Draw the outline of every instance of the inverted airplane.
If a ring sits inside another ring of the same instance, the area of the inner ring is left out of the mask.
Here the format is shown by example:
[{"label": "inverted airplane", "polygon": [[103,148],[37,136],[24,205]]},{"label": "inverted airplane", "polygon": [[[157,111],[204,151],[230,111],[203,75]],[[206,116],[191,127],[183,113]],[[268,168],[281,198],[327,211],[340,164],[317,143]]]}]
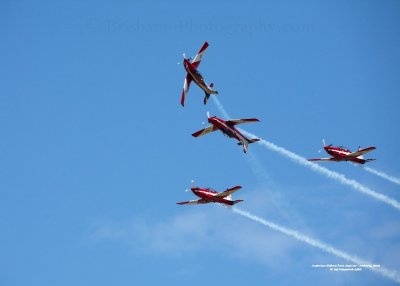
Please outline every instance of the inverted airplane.
[{"label": "inverted airplane", "polygon": [[372,146],[367,148],[362,149],[359,147],[357,151],[353,152],[346,148],[342,146],[338,147],[332,146],[332,144],[328,145],[326,145],[324,139],[323,142],[323,147],[326,152],[332,156],[333,157],[327,158],[321,158],[307,159],[310,161],[332,161],[336,162],[343,161],[350,161],[354,163],[363,164],[377,159],[365,159],[364,160],[363,155],[376,149],[377,148]]},{"label": "inverted airplane", "polygon": [[204,91],[205,95],[204,100],[204,104],[206,104],[210,95],[213,94],[218,94],[217,90],[213,90],[213,83],[207,85],[203,77],[198,70],[198,67],[207,48],[209,46],[207,42],[205,42],[194,59],[190,62],[191,58],[187,59],[185,58],[185,54],[183,55],[184,59],[184,67],[187,73],[184,83],[181,99],[181,105],[184,106],[186,96],[187,96],[190,85],[192,80]]},{"label": "inverted airplane", "polygon": [[183,205],[203,204],[210,203],[218,203],[226,205],[231,206],[243,201],[244,200],[232,200],[231,194],[242,188],[241,186],[236,186],[232,188],[226,190],[222,192],[218,192],[209,188],[201,188],[192,186],[190,190],[197,196],[201,198],[197,200],[192,200],[183,202],[179,202],[176,204]]},{"label": "inverted airplane", "polygon": [[208,121],[211,125],[192,134],[192,136],[197,137],[210,133],[214,131],[219,130],[225,135],[231,138],[235,138],[239,141],[238,145],[242,145],[244,153],[247,153],[248,149],[248,144],[256,142],[260,140],[259,138],[250,139],[243,135],[240,131],[235,128],[235,125],[254,122],[259,122],[259,120],[255,118],[239,119],[224,120],[215,116],[211,117],[207,111]]}]

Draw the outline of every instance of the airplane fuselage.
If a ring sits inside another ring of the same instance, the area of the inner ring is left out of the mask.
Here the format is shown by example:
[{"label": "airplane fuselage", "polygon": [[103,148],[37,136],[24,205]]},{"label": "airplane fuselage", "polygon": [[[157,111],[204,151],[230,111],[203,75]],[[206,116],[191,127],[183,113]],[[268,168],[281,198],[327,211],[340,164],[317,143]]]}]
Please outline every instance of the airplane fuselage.
[{"label": "airplane fuselage", "polygon": [[232,205],[235,203],[234,202],[225,198],[216,196],[219,193],[213,190],[204,188],[192,187],[191,190],[194,194],[202,199],[202,202],[200,203],[210,203],[212,202],[216,203],[220,203],[228,205]]},{"label": "airplane fuselage", "polygon": [[217,93],[213,90],[209,88],[209,87],[205,82],[203,77],[197,69],[191,64],[189,60],[185,59],[184,60],[184,67],[187,72],[191,77],[193,80],[205,93],[209,94],[213,94]]},{"label": "airplane fuselage", "polygon": [[333,157],[332,161],[350,161],[356,163],[363,164],[367,161],[366,160],[356,157],[348,157],[348,155],[352,153],[350,150],[337,147],[335,147],[325,146],[324,148],[326,152],[332,156]]},{"label": "airplane fuselage", "polygon": [[228,125],[225,121],[217,117],[210,117],[208,120],[209,122],[222,132],[222,133],[231,138],[234,138],[239,141],[243,144],[248,144],[248,139],[233,126]]},{"label": "airplane fuselage", "polygon": [[336,158],[344,158],[348,155],[352,153],[352,152],[346,149],[344,149],[336,147],[324,147],[327,153]]}]

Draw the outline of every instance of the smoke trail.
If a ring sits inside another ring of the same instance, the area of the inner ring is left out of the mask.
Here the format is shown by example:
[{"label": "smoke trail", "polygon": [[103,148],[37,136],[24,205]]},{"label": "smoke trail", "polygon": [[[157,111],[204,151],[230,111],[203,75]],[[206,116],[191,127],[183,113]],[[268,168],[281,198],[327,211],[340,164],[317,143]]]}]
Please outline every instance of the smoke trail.
[{"label": "smoke trail", "polygon": [[[258,143],[270,150],[274,151],[284,156],[289,158],[299,164],[309,168],[327,177],[335,180],[343,184],[351,187],[355,190],[370,196],[387,204],[390,205],[400,211],[400,202],[383,194],[377,192],[367,187],[352,179],[348,179],[347,177],[342,174],[330,170],[315,163],[310,162],[305,158],[298,155],[294,153],[265,140],[261,139]],[[240,131],[249,136],[257,136],[243,130]]]},{"label": "smoke trail", "polygon": [[400,178],[397,178],[393,176],[391,176],[383,172],[375,170],[375,169],[365,166],[364,165],[363,169],[371,173],[380,177],[396,184],[400,185]]},{"label": "smoke trail", "polygon": [[212,96],[211,98],[212,98],[217,107],[220,111],[224,117],[226,119],[230,117],[229,115],[220,102],[216,96]]},{"label": "smoke trail", "polygon": [[[305,158],[298,155],[284,148],[262,139],[258,143],[270,150],[278,153],[291,159],[297,163],[306,167],[310,168],[310,169],[337,181],[345,185],[347,185],[360,192],[368,195],[374,198],[392,206],[398,210],[400,210],[400,202],[387,196],[377,192],[365,186],[354,180],[349,179],[342,174],[332,171],[315,163],[310,162]],[[214,95],[213,97],[214,101],[221,112],[228,118],[228,114],[219,101]],[[241,132],[250,137],[257,137],[257,136],[241,129],[239,129]]]},{"label": "smoke trail", "polygon": [[[321,174],[327,177],[335,180],[343,184],[351,187],[355,190],[365,194],[389,205],[390,205],[400,211],[400,202],[387,196],[372,190],[356,181],[347,178],[342,174],[337,173],[319,165],[314,163],[312,163],[305,158],[298,155],[283,148],[265,140],[261,139],[258,143],[269,149],[295,161],[295,162]],[[224,116],[229,117],[227,112],[217,98],[213,96],[214,101],[218,108]],[[239,129],[241,132],[250,137],[259,137],[242,129]]]},{"label": "smoke trail", "polygon": [[[258,176],[260,180],[267,182],[271,181],[270,177],[268,173],[260,162],[258,158],[252,153],[247,153],[245,158],[251,166],[253,173]],[[289,216],[288,204],[286,201],[274,198],[272,201],[273,204],[282,215],[289,220],[290,216],[293,221],[293,216],[299,220],[300,215],[290,210],[290,214]],[[230,118],[229,114],[224,108],[216,96],[212,96],[214,102],[224,118],[226,119]],[[269,190],[270,194],[276,195],[280,192]]]},{"label": "smoke trail", "polygon": [[[373,263],[361,259],[356,256],[348,254],[318,240],[314,239],[302,234],[295,230],[289,229],[266,220],[258,217],[247,212],[234,207],[232,207],[231,210],[236,213],[242,216],[259,223],[272,229],[282,233],[298,240],[306,243],[309,245],[320,249],[335,256],[351,262],[358,265],[373,265]],[[396,271],[387,269],[383,267],[378,267],[374,268],[367,268],[380,274],[385,277],[394,281],[400,284],[400,274]]]}]

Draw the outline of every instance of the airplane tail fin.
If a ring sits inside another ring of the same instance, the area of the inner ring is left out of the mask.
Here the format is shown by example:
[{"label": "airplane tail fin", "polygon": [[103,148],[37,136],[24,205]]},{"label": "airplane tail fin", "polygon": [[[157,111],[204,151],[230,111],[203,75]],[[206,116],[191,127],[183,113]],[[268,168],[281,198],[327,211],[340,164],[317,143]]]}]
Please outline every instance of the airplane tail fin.
[{"label": "airplane tail fin", "polygon": [[211,83],[208,88],[209,90],[209,92],[205,91],[204,104],[207,104],[207,102],[211,94],[218,94],[218,91],[212,89],[214,85],[215,84]]},{"label": "airplane tail fin", "polygon": [[244,153],[247,153],[248,149],[248,142],[247,141],[243,144],[241,145],[243,145],[243,149]]},{"label": "airplane tail fin", "polygon": [[243,144],[243,149],[244,153],[247,153],[248,149],[248,144],[254,143],[260,141],[260,139],[258,138],[253,138],[255,139],[250,139],[246,140],[246,142],[247,143]]},{"label": "airplane tail fin", "polygon": [[248,144],[254,143],[260,141],[260,139],[259,138],[255,138],[253,139],[245,140],[245,142],[240,142],[236,143],[240,146],[243,146],[243,149],[244,153],[247,153],[248,149]]}]

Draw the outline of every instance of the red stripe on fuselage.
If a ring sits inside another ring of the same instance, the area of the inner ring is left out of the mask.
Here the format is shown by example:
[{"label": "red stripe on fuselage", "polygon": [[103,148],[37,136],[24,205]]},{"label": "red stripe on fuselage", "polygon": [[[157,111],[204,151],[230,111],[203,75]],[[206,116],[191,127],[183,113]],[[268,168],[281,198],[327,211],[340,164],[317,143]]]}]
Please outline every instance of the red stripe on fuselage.
[{"label": "red stripe on fuselage", "polygon": [[187,72],[196,83],[200,87],[204,90],[205,89],[209,90],[202,76],[197,70],[197,69],[193,67],[193,66],[189,61],[185,59],[185,66],[184,64],[185,69]]},{"label": "red stripe on fuselage", "polygon": [[242,142],[243,139],[247,141],[249,141],[249,139],[245,137],[242,133],[233,126],[226,124],[226,121],[223,120],[217,117],[212,117],[208,119],[209,123],[213,124],[213,125],[226,135],[231,138],[234,138],[241,142]]},{"label": "red stripe on fuselage", "polygon": [[198,188],[193,188],[191,189],[194,194],[207,202],[220,203],[221,203],[229,205],[233,205],[234,204],[233,201],[228,200],[222,197],[220,197],[214,195],[219,193],[215,191],[210,189]]},{"label": "red stripe on fuselage", "polygon": [[329,148],[325,147],[326,152],[332,156],[334,161],[350,161],[356,163],[363,164],[367,161],[365,160],[360,158],[354,157],[348,157],[348,155],[352,153],[350,150],[335,147],[331,147]]}]

